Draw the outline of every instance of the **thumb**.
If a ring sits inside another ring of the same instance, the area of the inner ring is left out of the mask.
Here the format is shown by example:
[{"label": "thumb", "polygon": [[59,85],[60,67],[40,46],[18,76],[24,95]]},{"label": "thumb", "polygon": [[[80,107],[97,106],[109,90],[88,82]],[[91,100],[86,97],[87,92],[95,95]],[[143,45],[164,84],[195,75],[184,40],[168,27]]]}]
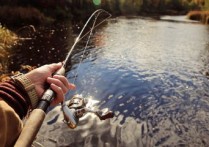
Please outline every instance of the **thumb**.
[{"label": "thumb", "polygon": [[54,73],[55,72],[62,67],[62,63],[60,62],[58,63],[53,63],[48,65],[48,67],[51,73]]}]

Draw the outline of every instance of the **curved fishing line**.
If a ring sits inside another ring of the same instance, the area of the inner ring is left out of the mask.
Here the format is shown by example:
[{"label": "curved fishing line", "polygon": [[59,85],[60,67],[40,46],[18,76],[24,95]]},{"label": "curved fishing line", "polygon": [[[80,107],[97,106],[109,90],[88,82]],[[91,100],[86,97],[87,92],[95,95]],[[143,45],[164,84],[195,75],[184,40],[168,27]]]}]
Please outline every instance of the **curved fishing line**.
[{"label": "curved fishing line", "polygon": [[[102,9],[99,10],[101,10],[109,15],[108,17],[104,18],[101,22],[94,26],[94,30],[96,28],[104,22],[113,15],[110,14],[110,13]],[[83,35],[79,40],[79,41],[83,39],[90,31],[89,31]],[[99,16],[101,12],[102,13],[101,11],[99,14]]]},{"label": "curved fishing line", "polygon": [[[44,120],[46,112],[51,102],[55,97],[55,95],[54,91],[50,88],[48,88],[44,93],[39,102],[37,107],[35,108],[26,122],[18,139],[15,144],[15,146],[25,146],[31,146]],[[72,52],[76,45],[80,40],[84,30],[89,23],[93,16],[97,14],[101,14],[101,12],[106,12],[108,15],[109,13],[101,9],[96,11],[91,15],[81,31],[75,42],[68,53],[63,63],[62,68],[61,68],[54,74],[63,75],[65,74],[65,69],[67,62],[69,59]],[[61,104],[62,106],[62,110],[65,117],[65,120],[67,120],[68,125],[72,127],[70,128],[75,128],[77,125],[78,121],[78,117],[76,117],[76,113],[75,109],[70,109],[65,103],[65,101],[64,100]],[[93,28],[89,31],[92,32]],[[84,36],[86,35],[85,33]]]},{"label": "curved fishing line", "polygon": [[[110,111],[108,111],[108,112],[104,114],[103,112],[98,111],[94,111],[86,107],[87,102],[88,103],[82,96],[74,95],[71,99],[68,105],[66,104],[65,99],[65,97],[61,104],[61,105],[64,118],[63,122],[67,124],[69,128],[75,129],[79,121],[79,118],[83,116],[85,113],[90,112],[95,114],[101,119],[99,120],[104,120],[108,118],[111,118],[115,115]],[[75,77],[73,82],[74,84],[77,77],[78,71],[85,54],[85,52],[88,47],[89,42],[91,37],[93,33],[92,33],[96,23],[99,15],[103,12],[105,12],[111,16],[108,12],[105,11],[100,9],[101,10],[98,10],[92,14],[82,29],[74,44],[68,54],[65,61],[64,60],[63,69],[66,64],[69,58],[72,51],[77,43],[84,37],[88,34],[87,40],[79,62],[77,68],[75,72]],[[81,35],[93,16],[95,16],[95,18],[92,25],[91,26],[90,31],[89,31],[80,38]],[[107,19],[107,18],[105,19],[96,26],[98,26]],[[81,106],[78,105],[81,104]]]},{"label": "curved fishing line", "polygon": [[[78,76],[78,71],[83,60],[84,56],[85,53],[89,43],[91,37],[93,33],[92,33],[95,28],[96,28],[109,18],[112,16],[110,13],[102,9],[99,9],[95,11],[89,18],[83,27],[79,35],[76,39],[73,45],[67,55],[64,62],[63,61],[63,65],[64,69],[66,65],[68,60],[69,60],[71,54],[77,43],[89,34],[88,38],[83,51],[82,52],[81,58],[78,64],[74,77],[75,77],[72,83],[74,84],[76,80],[77,74]],[[92,20],[93,16],[95,16],[91,29],[86,33],[82,36],[81,36],[83,32],[91,20]],[[96,25],[97,20],[101,13],[105,13],[109,15],[108,16],[102,20],[102,21],[97,24]],[[65,102],[65,98],[64,101],[60,104],[64,104],[62,103]]]},{"label": "curved fishing line", "polygon": [[[88,34],[93,31],[93,29],[97,27],[106,20],[111,17],[111,14],[108,12],[102,9],[99,9],[97,10],[91,15],[87,21],[79,34],[70,50],[67,55],[63,63],[63,67],[65,68],[68,60],[69,60],[70,56],[76,45],[76,44]],[[98,17],[102,12],[104,12],[109,15],[109,16],[102,21],[98,24],[93,27],[92,28],[91,30],[86,33],[81,37],[81,36],[83,33],[83,32],[93,17],[95,14],[96,16],[96,12],[97,14],[98,12],[97,19]]]},{"label": "curved fishing line", "polygon": [[72,83],[75,84],[75,81],[78,74],[78,71],[82,62],[84,58],[84,55],[88,46],[90,39],[93,33],[92,33],[94,28],[95,28],[96,21],[98,17],[100,14],[100,13],[96,15],[95,18],[95,19],[92,26],[91,30],[90,30],[88,38],[84,48],[83,52],[81,56],[81,58],[79,62],[78,66],[76,70],[75,77]]}]

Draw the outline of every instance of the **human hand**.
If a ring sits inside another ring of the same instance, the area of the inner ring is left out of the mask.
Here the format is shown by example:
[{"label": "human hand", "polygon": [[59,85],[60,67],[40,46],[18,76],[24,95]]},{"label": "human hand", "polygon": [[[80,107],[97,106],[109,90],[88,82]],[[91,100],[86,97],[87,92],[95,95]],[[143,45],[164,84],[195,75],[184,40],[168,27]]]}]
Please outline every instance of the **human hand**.
[{"label": "human hand", "polygon": [[68,82],[67,78],[61,75],[54,75],[52,78],[52,74],[62,67],[62,64],[60,63],[52,63],[54,64],[45,65],[31,71],[25,75],[26,77],[30,79],[35,86],[35,88],[39,98],[41,98],[41,97],[46,89],[44,89],[46,84],[46,83],[50,84],[50,88],[56,93],[56,97],[55,98],[52,102],[52,103],[50,104],[55,105],[63,101],[64,99],[64,93],[65,95],[67,91],[71,89],[75,89],[75,85]]}]

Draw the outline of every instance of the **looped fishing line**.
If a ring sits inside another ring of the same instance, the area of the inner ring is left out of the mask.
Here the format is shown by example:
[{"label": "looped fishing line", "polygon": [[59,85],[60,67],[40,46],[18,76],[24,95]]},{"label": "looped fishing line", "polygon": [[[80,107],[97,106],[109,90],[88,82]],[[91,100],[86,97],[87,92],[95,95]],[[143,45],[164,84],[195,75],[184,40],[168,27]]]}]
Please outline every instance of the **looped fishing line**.
[{"label": "looped fishing line", "polygon": [[[72,83],[75,84],[76,78],[77,78],[79,69],[82,62],[84,58],[85,53],[87,49],[88,45],[92,35],[93,35],[93,30],[101,24],[106,20],[111,17],[111,14],[108,12],[102,9],[99,9],[95,11],[89,18],[82,29],[79,35],[76,39],[74,44],[71,48],[71,49],[68,54],[63,64],[63,67],[65,67],[68,60],[72,51],[77,43],[87,35],[89,34],[88,38],[85,45],[84,50],[83,49],[82,54],[77,67],[76,71],[74,75],[74,78]],[[81,37],[80,37],[90,21],[93,16],[95,16],[91,29]],[[101,13],[105,13],[109,15],[108,16],[102,20],[102,21],[97,24],[96,25],[97,20]],[[75,94],[77,92],[76,90]]]}]

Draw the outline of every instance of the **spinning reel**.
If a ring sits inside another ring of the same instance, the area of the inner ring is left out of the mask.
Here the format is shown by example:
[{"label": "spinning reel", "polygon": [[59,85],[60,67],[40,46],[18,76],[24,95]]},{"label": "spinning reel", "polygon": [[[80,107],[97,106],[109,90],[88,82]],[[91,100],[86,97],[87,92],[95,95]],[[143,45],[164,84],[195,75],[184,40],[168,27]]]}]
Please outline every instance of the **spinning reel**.
[{"label": "spinning reel", "polygon": [[73,129],[77,127],[77,125],[79,122],[79,118],[83,117],[86,113],[94,113],[100,120],[104,120],[109,118],[113,118],[114,117],[114,113],[111,111],[104,112],[100,110],[96,111],[89,108],[87,108],[88,99],[82,97],[82,95],[74,95],[71,100],[70,100],[68,105],[66,105],[65,101],[62,105],[62,109],[64,117],[64,123],[66,123],[67,124],[69,128]]}]

